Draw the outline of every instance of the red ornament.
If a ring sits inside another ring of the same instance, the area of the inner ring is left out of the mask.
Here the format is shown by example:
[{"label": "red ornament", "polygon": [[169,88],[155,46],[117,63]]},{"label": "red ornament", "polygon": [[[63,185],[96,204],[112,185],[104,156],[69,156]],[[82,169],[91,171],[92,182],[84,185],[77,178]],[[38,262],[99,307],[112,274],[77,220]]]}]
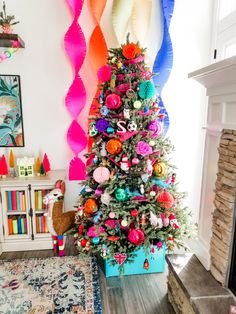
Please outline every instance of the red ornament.
[{"label": "red ornament", "polygon": [[112,93],[113,94],[109,94],[106,98],[106,104],[107,108],[112,109],[112,110],[119,109],[122,104],[122,102],[120,96],[116,94]]},{"label": "red ornament", "polygon": [[134,217],[138,216],[138,210],[135,209],[131,211],[131,216]]},{"label": "red ornament", "polygon": [[91,215],[89,214],[93,214],[98,211],[96,200],[92,198],[90,199],[89,199],[85,202],[84,207],[84,211],[85,213]]},{"label": "red ornament", "polygon": [[5,156],[3,154],[0,160],[0,175],[3,175],[4,176],[8,174],[8,169]]},{"label": "red ornament", "polygon": [[88,241],[87,239],[82,239],[80,242],[81,246],[84,247],[85,247]]},{"label": "red ornament", "polygon": [[160,114],[159,117],[160,120],[163,120],[165,118],[165,114]]},{"label": "red ornament", "polygon": [[117,236],[108,236],[107,239],[108,240],[112,242],[115,242],[119,240],[119,237]]},{"label": "red ornament", "polygon": [[78,234],[81,235],[83,233],[84,227],[83,225],[80,225],[78,230]]},{"label": "red ornament", "polygon": [[50,163],[48,159],[46,152],[44,155],[43,162],[44,170],[46,173],[50,171],[51,170]]},{"label": "red ornament", "polygon": [[143,243],[144,239],[144,232],[140,229],[134,229],[130,230],[130,231],[128,235],[128,238],[129,242],[130,242],[136,245],[141,245]]},{"label": "red ornament", "polygon": [[167,191],[165,191],[160,193],[157,199],[157,202],[159,202],[161,207],[167,209],[172,208],[174,204],[174,197]]},{"label": "red ornament", "polygon": [[114,257],[119,265],[122,265],[125,261],[127,258],[127,254],[123,253],[116,253],[115,252]]},{"label": "red ornament", "polygon": [[148,259],[145,259],[144,263],[143,268],[147,270],[149,269],[149,264]]}]

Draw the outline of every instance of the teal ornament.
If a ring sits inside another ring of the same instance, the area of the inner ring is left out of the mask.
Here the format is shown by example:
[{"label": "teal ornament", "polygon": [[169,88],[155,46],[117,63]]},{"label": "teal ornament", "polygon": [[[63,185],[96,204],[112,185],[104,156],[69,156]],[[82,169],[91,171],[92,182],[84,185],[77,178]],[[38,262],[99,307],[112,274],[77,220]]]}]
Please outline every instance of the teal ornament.
[{"label": "teal ornament", "polygon": [[121,201],[126,201],[128,198],[128,196],[125,190],[126,189],[121,188],[117,188],[115,191],[115,196],[116,200]]},{"label": "teal ornament", "polygon": [[99,244],[100,240],[100,238],[98,237],[94,237],[92,240],[93,243],[95,244]]},{"label": "teal ornament", "polygon": [[148,99],[152,98],[155,94],[156,93],[155,86],[151,81],[148,80],[143,82],[139,85],[139,90],[138,95],[143,99]]},{"label": "teal ornament", "polygon": [[100,111],[101,115],[105,116],[109,113],[109,109],[105,106],[102,106],[100,109]]},{"label": "teal ornament", "polygon": [[159,186],[159,187],[166,188],[170,185],[168,184],[162,180],[160,179],[152,179],[152,182]]},{"label": "teal ornament", "polygon": [[107,131],[108,134],[110,134],[114,133],[114,128],[110,126],[109,126],[106,131]]}]

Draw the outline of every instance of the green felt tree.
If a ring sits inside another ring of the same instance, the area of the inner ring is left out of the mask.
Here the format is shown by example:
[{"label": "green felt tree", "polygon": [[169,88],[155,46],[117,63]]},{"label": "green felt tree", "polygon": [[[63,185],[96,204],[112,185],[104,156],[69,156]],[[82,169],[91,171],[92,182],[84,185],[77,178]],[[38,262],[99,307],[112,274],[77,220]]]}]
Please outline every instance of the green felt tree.
[{"label": "green felt tree", "polygon": [[45,175],[46,174],[45,171],[43,161],[40,166],[40,175]]},{"label": "green felt tree", "polygon": [[90,117],[89,135],[93,138],[93,143],[90,153],[86,155],[87,159],[87,173],[88,177],[80,194],[80,202],[76,219],[78,227],[77,245],[80,252],[91,253],[100,252],[104,258],[113,257],[119,252],[130,262],[136,250],[143,246],[153,252],[165,244],[168,250],[173,250],[175,246],[183,246],[183,238],[190,235],[189,211],[182,206],[183,194],[177,192],[174,170],[169,161],[169,155],[173,146],[163,134],[163,116],[158,105],[159,100],[152,79],[152,74],[145,63],[145,49],[140,48],[138,44],[131,43],[127,40],[126,44],[116,49],[111,49],[107,64],[98,70],[101,94],[97,100],[99,112],[96,116]]}]

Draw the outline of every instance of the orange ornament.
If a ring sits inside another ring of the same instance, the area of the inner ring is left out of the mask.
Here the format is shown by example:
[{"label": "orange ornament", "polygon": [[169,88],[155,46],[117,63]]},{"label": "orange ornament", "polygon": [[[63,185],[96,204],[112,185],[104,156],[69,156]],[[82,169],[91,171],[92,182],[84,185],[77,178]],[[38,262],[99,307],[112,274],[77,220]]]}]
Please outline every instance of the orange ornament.
[{"label": "orange ornament", "polygon": [[84,211],[85,213],[90,215],[95,213],[98,210],[96,200],[91,198],[92,199],[89,199],[85,202],[84,207]]},{"label": "orange ornament", "polygon": [[168,191],[164,191],[160,193],[157,199],[157,202],[159,202],[161,207],[167,209],[172,208],[174,204],[175,201],[173,196]]},{"label": "orange ornament", "polygon": [[107,142],[106,147],[107,152],[113,155],[116,155],[120,153],[122,149],[122,142],[120,140],[116,139],[111,139]]},{"label": "orange ornament", "polygon": [[123,46],[122,51],[123,56],[127,59],[134,59],[137,55],[141,54],[141,49],[137,45],[133,43],[129,43],[129,44]]},{"label": "orange ornament", "polygon": [[166,167],[165,163],[161,162],[156,162],[153,166],[153,173],[155,176],[162,177],[165,175],[166,171]]}]

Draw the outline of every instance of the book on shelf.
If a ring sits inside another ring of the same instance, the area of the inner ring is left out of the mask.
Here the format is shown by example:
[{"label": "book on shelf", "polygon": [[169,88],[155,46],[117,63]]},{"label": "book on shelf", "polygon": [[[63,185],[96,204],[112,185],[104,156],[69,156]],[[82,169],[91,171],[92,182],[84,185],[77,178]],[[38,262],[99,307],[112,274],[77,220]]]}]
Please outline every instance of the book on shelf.
[{"label": "book on shelf", "polygon": [[25,201],[25,196],[24,191],[6,191],[6,196],[7,210],[10,211],[24,211],[26,210]]},{"label": "book on shelf", "polygon": [[9,235],[13,235],[26,234],[27,232],[27,220],[26,216],[22,216],[20,215],[18,216],[12,216],[8,217],[8,231]]},{"label": "book on shelf", "polygon": [[12,199],[12,210],[15,211],[17,210],[16,195],[16,191],[12,191],[11,193]]}]

